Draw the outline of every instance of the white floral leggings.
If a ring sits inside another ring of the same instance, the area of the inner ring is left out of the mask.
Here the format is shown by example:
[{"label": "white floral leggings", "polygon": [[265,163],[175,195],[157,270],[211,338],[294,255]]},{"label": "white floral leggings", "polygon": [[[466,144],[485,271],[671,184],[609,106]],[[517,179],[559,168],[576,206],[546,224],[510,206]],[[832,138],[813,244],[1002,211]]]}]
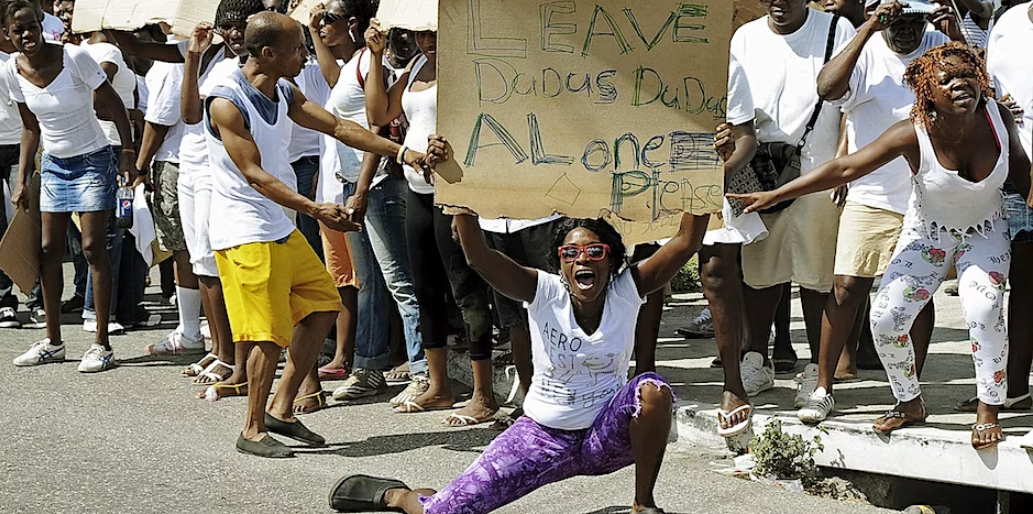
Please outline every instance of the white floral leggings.
[{"label": "white floral leggings", "polygon": [[939,240],[925,238],[912,228],[905,227],[901,235],[894,258],[888,268],[871,311],[871,329],[880,358],[889,378],[895,398],[901,403],[912,400],[921,394],[915,366],[915,353],[910,342],[909,333],[915,318],[945,278],[953,261],[958,271],[959,294],[964,318],[969,327],[979,400],[988,405],[1002,405],[1006,397],[1006,369],[1008,353],[1008,333],[1003,311],[1006,281],[1011,259],[1009,234],[1007,220],[1001,219],[993,222],[993,228],[982,235],[954,236],[941,230]]}]

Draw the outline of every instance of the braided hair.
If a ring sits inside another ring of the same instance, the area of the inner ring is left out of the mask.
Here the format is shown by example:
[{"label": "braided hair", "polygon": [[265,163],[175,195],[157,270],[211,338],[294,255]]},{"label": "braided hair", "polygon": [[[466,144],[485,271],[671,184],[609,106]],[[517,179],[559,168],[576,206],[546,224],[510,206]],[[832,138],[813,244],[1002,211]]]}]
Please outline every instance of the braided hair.
[{"label": "braided hair", "polygon": [[994,98],[994,94],[989,84],[989,78],[985,62],[974,50],[964,43],[952,41],[934,48],[910,63],[905,72],[904,77],[907,87],[913,91],[916,98],[910,114],[911,123],[930,129],[936,120],[936,116],[932,93],[933,87],[937,80],[936,71],[945,69],[950,74],[956,73],[955,67],[945,63],[946,58],[957,57],[974,68],[982,97],[981,101],[984,105],[988,99]]},{"label": "braided hair", "polygon": [[222,0],[219,4],[216,14],[214,26],[217,28],[227,22],[240,22],[245,23],[251,16],[267,10],[267,9],[261,0]]},{"label": "braided hair", "polygon": [[597,235],[602,243],[608,245],[610,249],[608,257],[610,262],[611,275],[616,275],[620,272],[625,262],[626,248],[620,234],[613,226],[603,219],[593,219],[565,218],[558,224],[552,247],[550,251],[550,262],[554,268],[549,272],[557,272],[561,267],[558,250],[563,244],[570,232],[579,228],[583,228],[591,231]]},{"label": "braided hair", "polygon": [[370,20],[375,17],[379,7],[379,0],[332,0],[327,3],[326,7],[329,12],[339,12],[356,18],[358,26],[358,37],[364,40],[364,35],[370,24]]}]

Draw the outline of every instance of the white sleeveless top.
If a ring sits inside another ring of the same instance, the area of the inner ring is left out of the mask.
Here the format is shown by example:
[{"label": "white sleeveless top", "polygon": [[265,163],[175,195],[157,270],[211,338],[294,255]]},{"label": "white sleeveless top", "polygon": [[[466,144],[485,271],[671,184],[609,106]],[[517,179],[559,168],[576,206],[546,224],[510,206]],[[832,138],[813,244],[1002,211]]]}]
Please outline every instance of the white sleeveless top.
[{"label": "white sleeveless top", "polygon": [[1000,115],[998,105],[992,100],[988,100],[985,110],[997,141],[999,156],[992,172],[981,182],[972,182],[960,176],[957,171],[946,169],[940,164],[927,131],[917,124],[915,128],[920,148],[921,162],[919,170],[912,177],[913,189],[905,224],[923,231],[924,237],[938,239],[940,231],[946,231],[953,236],[963,238],[973,233],[977,233],[985,237],[985,232],[992,229],[993,222],[1003,216],[1003,199],[1001,188],[1008,177],[1009,167],[1009,153],[1007,130]]},{"label": "white sleeveless top", "polygon": [[[295,230],[294,222],[279,204],[261,194],[251,186],[227,153],[222,141],[211,128],[208,110],[210,103],[206,101],[204,126],[206,131],[213,185],[211,208],[210,239],[213,250],[223,250],[249,243],[278,241],[287,237]],[[296,191],[297,180],[289,161],[288,144],[292,137],[292,122],[288,116],[288,108],[293,99],[293,86],[283,78],[277,84],[275,101],[266,97],[251,85],[239,69],[232,74],[220,80],[208,95],[208,99],[223,98],[231,100],[240,110],[260,152],[262,168]]]},{"label": "white sleeveless top", "polygon": [[[414,92],[411,87],[422,67],[429,62],[426,57],[421,55],[411,71],[407,87],[402,97],[402,103],[403,111],[409,123],[409,127],[403,145],[411,150],[425,153],[429,145],[428,137],[436,132],[437,100],[437,84],[425,90]],[[435,188],[431,185],[427,184],[422,173],[415,171],[412,167],[404,165],[405,176],[412,191],[422,194],[433,194]]]}]

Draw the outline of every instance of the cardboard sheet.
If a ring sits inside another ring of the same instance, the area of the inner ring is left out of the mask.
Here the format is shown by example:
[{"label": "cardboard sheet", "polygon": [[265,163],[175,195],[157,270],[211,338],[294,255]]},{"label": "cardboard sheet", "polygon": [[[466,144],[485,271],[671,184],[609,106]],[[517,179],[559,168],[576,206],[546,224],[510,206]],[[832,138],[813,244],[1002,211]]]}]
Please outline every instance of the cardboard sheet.
[{"label": "cardboard sheet", "polygon": [[29,188],[30,192],[29,211],[18,209],[10,223],[6,232],[0,244],[0,267],[24,293],[29,293],[33,288],[39,275],[40,258],[42,235],[39,205],[40,176],[37,172],[32,178]]},{"label": "cardboard sheet", "polygon": [[135,30],[147,25],[164,21],[172,25],[174,34],[189,37],[196,25],[202,21],[213,22],[219,2],[214,0],[77,0],[72,23],[72,30],[79,33],[96,31],[104,29]]},{"label": "cardboard sheet", "polygon": [[[381,0],[378,8],[377,17],[383,29],[400,28],[416,31],[437,31],[439,26],[438,15],[439,4],[438,0]],[[521,9],[516,5],[511,6],[516,7],[515,12],[519,12],[526,9]],[[442,5],[446,4],[448,0],[441,0]],[[519,3],[511,0],[510,5]]]},{"label": "cardboard sheet", "polygon": [[516,2],[511,0],[441,0],[439,21],[438,132],[450,140],[462,178],[458,183],[438,182],[436,199],[440,204],[466,206],[486,217],[537,218],[557,212],[576,217],[614,216],[656,227],[658,221],[684,212],[705,213],[720,211],[722,201],[722,164],[712,145],[714,128],[725,119],[729,43],[732,29],[733,4],[727,0],[563,1]]},{"label": "cardboard sheet", "polygon": [[290,13],[291,18],[299,22],[304,26],[307,27],[311,19],[311,11],[320,4],[326,4],[329,0],[302,0]]},{"label": "cardboard sheet", "polygon": [[736,29],[747,22],[763,17],[767,15],[765,8],[761,2],[757,0],[735,0],[734,3],[735,14],[734,12],[733,24]]}]

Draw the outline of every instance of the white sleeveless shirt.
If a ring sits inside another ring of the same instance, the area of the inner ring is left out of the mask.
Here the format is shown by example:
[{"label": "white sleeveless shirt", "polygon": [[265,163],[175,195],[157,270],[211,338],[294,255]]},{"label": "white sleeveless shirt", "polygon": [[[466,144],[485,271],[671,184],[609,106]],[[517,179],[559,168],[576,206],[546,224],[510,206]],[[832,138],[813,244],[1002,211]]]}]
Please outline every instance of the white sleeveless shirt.
[{"label": "white sleeveless shirt", "polygon": [[928,238],[937,238],[942,230],[956,237],[966,237],[973,232],[985,236],[985,232],[992,229],[993,222],[1003,216],[1003,198],[1001,189],[1009,174],[1009,149],[1007,131],[1000,114],[998,104],[989,99],[985,107],[986,115],[997,140],[999,156],[992,172],[981,182],[973,182],[961,177],[957,171],[947,169],[940,163],[927,131],[917,124],[915,128],[920,148],[921,166],[912,177],[913,189],[905,225],[917,228]]},{"label": "white sleeveless shirt", "polygon": [[[429,63],[426,57],[421,55],[411,71],[408,84],[402,96],[402,103],[403,111],[409,123],[409,127],[404,142],[404,146],[414,151],[426,153],[429,145],[428,138],[436,131],[437,101],[437,83],[424,91],[412,91],[412,85],[423,66]],[[422,173],[416,171],[408,165],[404,165],[405,176],[412,191],[422,194],[434,194],[434,186],[427,184]]]},{"label": "white sleeveless shirt", "polygon": [[295,224],[280,205],[255,190],[230,158],[220,137],[214,133],[209,118],[210,99],[224,98],[233,102],[240,110],[260,152],[262,168],[296,191],[297,180],[289,161],[288,145],[292,137],[288,108],[293,100],[293,86],[281,78],[276,87],[276,100],[271,100],[252,86],[239,69],[230,75],[220,80],[211,91],[205,104],[205,126],[213,184],[210,231],[211,246],[215,250],[223,250],[249,243],[278,241],[287,237],[295,230]]}]

